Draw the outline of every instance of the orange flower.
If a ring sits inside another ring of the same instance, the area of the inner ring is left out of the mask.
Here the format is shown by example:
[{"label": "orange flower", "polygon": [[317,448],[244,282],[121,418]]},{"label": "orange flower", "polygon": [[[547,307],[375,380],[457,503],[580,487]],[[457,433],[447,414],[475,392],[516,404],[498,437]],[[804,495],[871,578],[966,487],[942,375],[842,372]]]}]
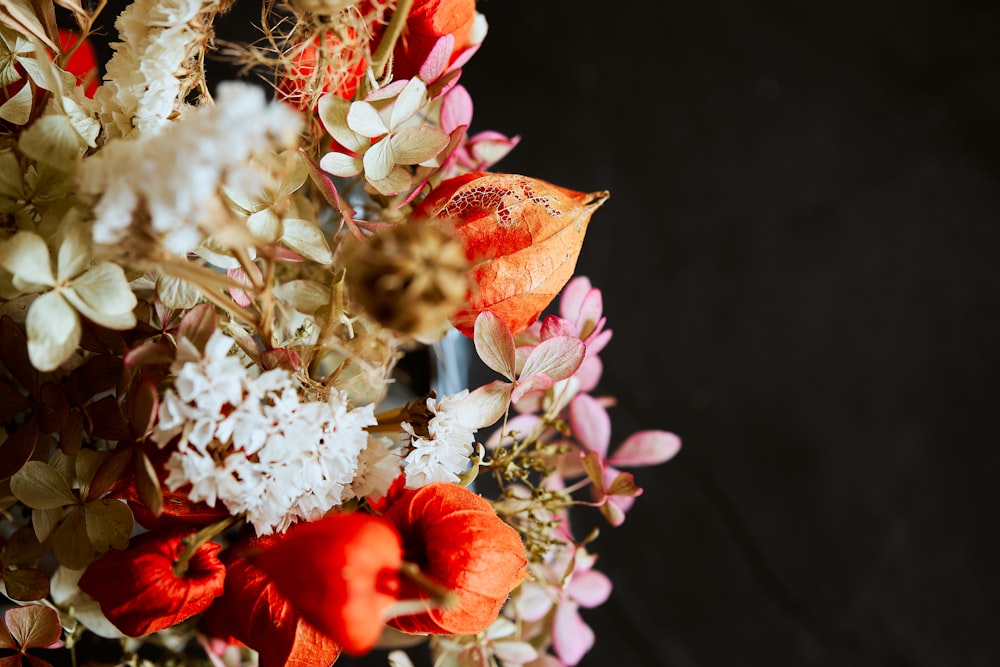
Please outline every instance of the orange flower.
[{"label": "orange flower", "polygon": [[173,568],[183,549],[182,540],[191,531],[171,530],[160,533],[144,533],[133,538],[127,550],[108,552],[89,565],[79,581],[79,588],[98,602],[104,615],[125,635],[136,637],[146,635],[169,627],[206,610],[215,598],[223,593],[225,570],[217,555],[221,545],[207,541],[194,552],[183,575],[176,576]]},{"label": "orange flower", "polygon": [[388,522],[376,516],[359,512],[344,512],[330,515],[314,522],[295,524],[282,538],[251,558],[252,562],[269,578],[300,617],[330,637],[348,653],[358,655],[368,651],[375,645],[384,627],[383,611],[395,601],[399,585],[398,572],[402,563],[402,548],[398,534]]},{"label": "orange flower", "polygon": [[[388,510],[384,517],[398,529],[403,539],[406,560],[418,565],[422,574],[436,584],[453,592],[458,602],[448,607],[432,608],[424,612],[396,617],[389,624],[407,633],[456,634],[474,634],[484,630],[496,619],[509,594],[523,578],[527,561],[523,544],[517,532],[499,518],[486,500],[465,488],[455,484],[442,482],[407,491]],[[401,599],[428,598],[428,593],[416,583],[403,579],[399,595]]]},{"label": "orange flower", "polygon": [[414,210],[414,218],[450,220],[455,222],[456,236],[462,241],[470,267],[468,276],[474,288],[467,298],[466,307],[450,320],[465,335],[472,337],[476,318],[480,312],[488,310],[500,318],[515,335],[529,327],[572,277],[591,215],[609,197],[607,192],[584,193],[566,189],[541,180],[515,175],[480,172],[474,172],[442,181]]},{"label": "orange flower", "polygon": [[340,655],[341,649],[334,641],[303,620],[264,572],[239,554],[269,547],[280,541],[280,536],[266,536],[252,539],[229,550],[226,560],[225,590],[222,596],[216,599],[203,617],[202,628],[209,634],[231,643],[237,641],[259,652],[261,664],[267,667],[312,667],[332,664]]}]

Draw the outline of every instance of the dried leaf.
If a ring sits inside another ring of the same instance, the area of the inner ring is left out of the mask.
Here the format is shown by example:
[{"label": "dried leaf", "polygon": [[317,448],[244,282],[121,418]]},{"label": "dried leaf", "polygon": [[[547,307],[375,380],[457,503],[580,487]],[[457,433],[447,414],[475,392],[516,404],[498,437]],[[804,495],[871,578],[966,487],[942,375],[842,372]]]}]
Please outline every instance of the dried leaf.
[{"label": "dried leaf", "polygon": [[18,601],[34,601],[49,596],[49,577],[42,571],[35,568],[22,568],[14,570],[6,570],[1,574],[8,597]]},{"label": "dried leaf", "polygon": [[566,189],[540,180],[517,175],[472,172],[442,182],[414,209],[414,218],[455,220],[456,235],[464,242],[466,255],[472,267],[468,276],[476,288],[469,296],[467,307],[452,319],[452,324],[471,338],[476,316],[487,309],[503,320],[515,335],[533,323],[572,276],[591,215],[609,197],[607,192],[584,193]]},{"label": "dried leaf", "polygon": [[17,642],[21,650],[36,648],[54,648],[62,645],[59,639],[62,630],[56,611],[48,607],[40,605],[25,605],[6,610],[4,619],[8,630]]}]

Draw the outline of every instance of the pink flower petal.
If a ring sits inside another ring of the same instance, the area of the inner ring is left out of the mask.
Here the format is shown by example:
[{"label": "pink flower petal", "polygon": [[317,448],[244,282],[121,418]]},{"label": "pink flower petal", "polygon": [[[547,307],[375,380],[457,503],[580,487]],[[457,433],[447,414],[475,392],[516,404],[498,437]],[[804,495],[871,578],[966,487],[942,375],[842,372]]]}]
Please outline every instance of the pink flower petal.
[{"label": "pink flower petal", "polygon": [[471,124],[473,113],[473,101],[467,90],[462,86],[456,86],[443,98],[440,114],[440,128],[449,133],[455,128],[462,125],[467,126]]},{"label": "pink flower petal", "polygon": [[451,53],[454,48],[454,35],[449,33],[440,37],[436,42],[434,46],[428,54],[420,68],[418,76],[425,82],[430,83],[435,81],[446,69]]},{"label": "pink flower petal", "polygon": [[661,464],[673,458],[679,451],[681,447],[681,439],[676,435],[669,432],[657,430],[648,430],[635,433],[619,446],[610,458],[609,463],[618,466],[647,466]]},{"label": "pink flower petal", "polygon": [[538,373],[527,376],[524,380],[518,382],[515,386],[511,394],[511,401],[516,403],[527,394],[532,392],[545,390],[551,387],[554,383],[553,379],[547,375]]},{"label": "pink flower petal", "polygon": [[595,452],[602,458],[606,457],[610,441],[611,427],[610,418],[602,405],[595,399],[587,394],[578,394],[571,402],[569,408],[569,418],[571,430],[574,438],[587,450]]},{"label": "pink flower petal", "polygon": [[524,621],[531,622],[540,620],[546,616],[554,604],[554,600],[546,587],[532,582],[524,582],[514,600],[514,606],[517,613]]},{"label": "pink flower petal", "polygon": [[511,384],[501,381],[495,381],[472,392],[462,400],[458,410],[459,420],[462,424],[469,428],[479,429],[491,425],[501,418],[506,411],[510,401]]},{"label": "pink flower petal", "polygon": [[612,583],[606,575],[596,570],[574,571],[566,589],[567,594],[579,605],[586,608],[592,608],[603,604],[610,596],[612,589]]},{"label": "pink flower petal", "polygon": [[577,329],[572,322],[566,319],[552,315],[544,317],[540,333],[540,338],[544,340],[558,336],[577,337]]},{"label": "pink flower petal", "polygon": [[495,430],[484,444],[488,448],[492,449],[500,445],[502,435],[505,439],[508,433],[514,433],[515,437],[522,438],[527,436],[538,424],[541,420],[536,414],[522,414],[509,419],[504,432],[499,429]]},{"label": "pink flower petal", "polygon": [[578,391],[585,393],[594,390],[598,385],[603,372],[603,364],[598,356],[587,355],[580,367],[574,375],[579,384]]},{"label": "pink flower petal", "polygon": [[524,363],[524,367],[521,372],[523,377],[538,374],[546,374],[555,381],[562,380],[573,374],[579,367],[583,360],[585,353],[585,346],[579,339],[569,336],[557,336],[543,341],[534,348]]},{"label": "pink flower petal", "polygon": [[589,279],[585,276],[577,276],[569,281],[563,289],[560,301],[560,313],[563,317],[572,321],[576,321],[580,314],[583,302],[592,289]]},{"label": "pink flower petal", "polygon": [[569,667],[575,666],[592,647],[595,640],[594,632],[583,620],[578,613],[576,605],[570,602],[564,602],[558,606],[553,624],[553,649],[563,663]]}]

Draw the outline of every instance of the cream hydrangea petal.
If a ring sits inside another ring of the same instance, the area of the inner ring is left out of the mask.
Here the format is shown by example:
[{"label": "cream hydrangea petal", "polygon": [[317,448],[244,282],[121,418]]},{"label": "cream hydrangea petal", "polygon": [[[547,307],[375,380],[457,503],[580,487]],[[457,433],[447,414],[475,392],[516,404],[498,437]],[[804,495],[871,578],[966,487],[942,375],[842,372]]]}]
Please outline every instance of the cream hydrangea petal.
[{"label": "cream hydrangea petal", "polygon": [[396,163],[392,148],[391,141],[383,139],[373,145],[364,155],[363,161],[366,178],[370,180],[380,180],[386,178],[392,170]]},{"label": "cream hydrangea petal", "polygon": [[381,136],[389,132],[389,128],[385,124],[375,107],[370,103],[363,101],[357,101],[352,103],[347,115],[348,127],[355,132],[366,137],[373,138]]},{"label": "cream hydrangea petal", "polygon": [[65,290],[66,299],[82,314],[92,321],[112,329],[125,329],[134,326],[136,321],[133,311],[138,301],[129,286],[122,267],[110,262],[102,262],[87,271],[74,281],[71,289]]},{"label": "cream hydrangea petal", "polygon": [[441,130],[428,126],[416,126],[407,128],[393,135],[389,140],[395,164],[410,165],[420,163],[435,156],[449,144],[449,135]]},{"label": "cream hydrangea petal", "polygon": [[86,142],[80,135],[69,116],[58,114],[49,114],[36,120],[21,134],[18,145],[24,154],[38,161],[54,165],[64,165],[71,162],[77,158]]},{"label": "cream hydrangea petal", "polygon": [[352,106],[350,102],[334,94],[325,94],[318,101],[318,112],[323,125],[336,141],[349,150],[356,152],[360,152],[370,143],[368,137],[363,137],[349,127],[348,122],[348,114]]},{"label": "cream hydrangea petal", "polygon": [[26,330],[28,341],[28,354],[33,366],[43,372],[53,370],[70,357],[77,348],[82,332],[78,315],[60,293],[53,291],[38,297],[31,305],[26,320]]},{"label": "cream hydrangea petal", "polygon": [[336,176],[345,177],[352,177],[357,175],[361,172],[363,165],[362,161],[358,158],[339,152],[330,152],[322,157],[319,164],[321,169]]},{"label": "cream hydrangea petal", "polygon": [[386,178],[378,180],[369,180],[372,186],[381,194],[388,196],[394,195],[409,188],[412,182],[412,178],[409,172],[402,168],[397,166],[389,174]]},{"label": "cream hydrangea petal", "polygon": [[59,282],[67,281],[83,272],[90,262],[92,257],[89,242],[84,232],[84,227],[80,224],[73,224],[76,220],[70,220],[68,224],[64,224],[61,229],[62,237],[57,256],[57,277]]},{"label": "cream hydrangea petal", "polygon": [[275,241],[281,237],[282,233],[282,221],[271,208],[265,208],[250,215],[246,221],[247,226],[256,237],[269,243]]},{"label": "cream hydrangea petal", "polygon": [[411,117],[424,105],[426,97],[426,86],[420,78],[414,77],[409,81],[392,106],[390,117],[390,128],[395,129]]},{"label": "cream hydrangea petal", "polygon": [[55,278],[52,273],[51,262],[47,245],[40,236],[32,232],[21,231],[4,243],[0,244],[0,265],[12,274],[18,282],[49,286],[55,286]]},{"label": "cream hydrangea petal", "polygon": [[325,237],[317,225],[307,220],[293,218],[289,218],[283,221],[284,227],[284,233],[281,240],[285,245],[306,257],[321,264],[328,264],[333,261],[333,256]]},{"label": "cream hydrangea petal", "polygon": [[29,119],[33,105],[33,96],[31,87],[25,84],[19,91],[0,106],[0,118],[16,125],[25,125]]}]

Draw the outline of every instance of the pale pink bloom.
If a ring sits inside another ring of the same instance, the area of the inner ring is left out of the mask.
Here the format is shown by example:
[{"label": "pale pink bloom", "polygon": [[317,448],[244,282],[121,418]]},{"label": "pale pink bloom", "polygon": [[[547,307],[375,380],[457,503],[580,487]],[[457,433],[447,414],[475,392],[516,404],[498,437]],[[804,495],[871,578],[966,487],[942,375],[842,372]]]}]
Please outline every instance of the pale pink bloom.
[{"label": "pale pink bloom", "polygon": [[474,343],[479,357],[488,367],[504,376],[506,380],[497,380],[473,391],[463,402],[461,409],[463,422],[474,428],[483,428],[494,423],[504,415],[511,403],[517,401],[528,392],[543,390],[553,386],[555,382],[569,377],[576,371],[583,359],[585,352],[584,345],[579,339],[567,336],[557,336],[541,342],[532,349],[518,372],[514,338],[506,324],[492,312],[484,311],[477,318],[474,328]]},{"label": "pale pink bloom", "polygon": [[585,547],[580,546],[558,552],[550,561],[536,569],[536,578],[522,583],[514,602],[516,612],[521,619],[529,623],[543,620],[555,608],[551,623],[552,646],[562,665],[571,667],[577,664],[592,647],[595,639],[594,632],[580,616],[579,608],[595,608],[604,603],[610,595],[613,586],[607,576],[592,568],[597,557],[586,552]]},{"label": "pale pink bloom", "polygon": [[[681,445],[680,439],[673,433],[657,430],[645,430],[634,433],[623,442],[609,458],[608,454],[611,432],[611,423],[606,409],[599,400],[587,394],[577,394],[569,404],[569,420],[572,436],[584,451],[580,457],[584,471],[594,484],[595,501],[600,504],[601,511],[612,525],[620,525],[624,520],[626,513],[642,490],[632,484],[632,475],[618,470],[618,466],[632,467],[649,466],[666,462],[676,455]],[[572,476],[580,472],[568,466],[561,471],[565,476]],[[567,463],[573,458],[568,456]]]}]

